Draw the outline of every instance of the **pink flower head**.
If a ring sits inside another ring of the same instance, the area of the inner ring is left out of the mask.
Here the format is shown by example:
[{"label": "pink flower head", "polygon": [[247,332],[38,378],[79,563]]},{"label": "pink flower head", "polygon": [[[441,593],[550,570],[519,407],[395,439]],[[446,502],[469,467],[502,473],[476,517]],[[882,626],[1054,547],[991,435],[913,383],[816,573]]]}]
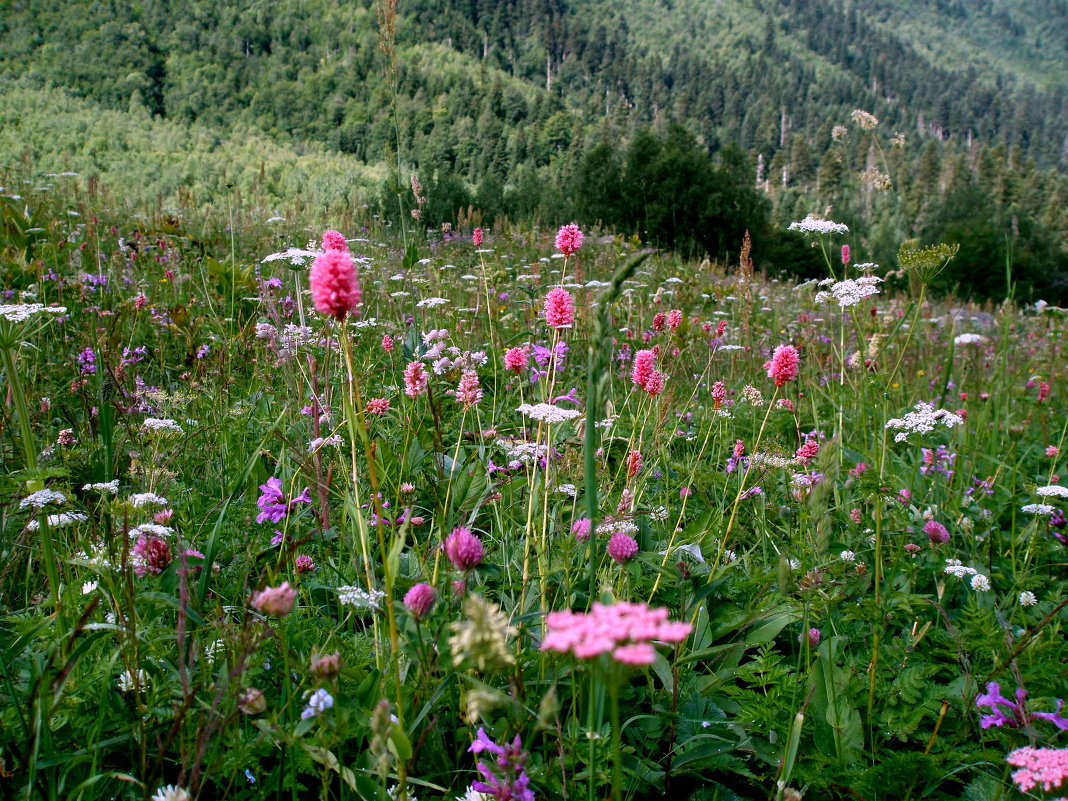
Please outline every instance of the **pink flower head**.
[{"label": "pink flower head", "polygon": [[570,256],[576,252],[582,247],[583,241],[583,233],[575,223],[562,226],[557,233],[555,241],[555,248],[566,256]]},{"label": "pink flower head", "polygon": [[505,353],[504,360],[506,370],[516,373],[518,375],[524,372],[528,367],[530,355],[530,351],[528,346],[520,346],[507,349]]},{"label": "pink flower head", "polygon": [[713,403],[713,409],[716,410],[720,409],[726,401],[727,397],[727,392],[723,382],[718,381],[713,384],[711,392],[711,396]]},{"label": "pink flower head", "polygon": [[668,313],[667,322],[668,326],[672,331],[676,331],[680,326],[683,318],[681,310],[673,310]]},{"label": "pink flower head", "polygon": [[949,542],[950,538],[950,534],[944,525],[934,520],[929,520],[923,525],[923,530],[928,536],[931,545],[940,545]]},{"label": "pink flower head", "polygon": [[368,401],[366,405],[366,412],[370,414],[381,415],[385,414],[390,409],[390,402],[388,398],[373,398]]},{"label": "pink flower head", "polygon": [[324,251],[337,250],[348,253],[350,249],[345,237],[339,232],[335,230],[326,230],[322,237],[322,247]]},{"label": "pink flower head", "polygon": [[455,395],[457,402],[463,404],[465,410],[477,404],[482,400],[483,394],[479,381],[478,375],[475,370],[464,370],[456,390]]},{"label": "pink flower head", "polygon": [[644,390],[649,379],[655,371],[656,355],[651,349],[644,349],[636,352],[634,358],[631,373],[631,379],[633,384]]},{"label": "pink flower head", "polygon": [[649,608],[646,604],[621,602],[609,606],[595,601],[589,613],[559,611],[546,615],[546,633],[540,649],[573,654],[576,658],[589,659],[607,653],[618,662],[635,665],[651,664],[655,659],[654,642],[678,643],[686,639],[693,628],[690,623],[669,621],[667,608]]},{"label": "pink flower head", "polygon": [[1038,402],[1041,403],[1048,399],[1051,389],[1050,384],[1044,380],[1039,382]]},{"label": "pink flower head", "polygon": [[717,325],[715,334],[715,338],[722,338],[727,328],[727,320],[721,320]]},{"label": "pink flower head", "polygon": [[170,548],[166,541],[154,536],[147,537],[143,535],[138,538],[137,542],[131,550],[133,557],[134,572],[139,576],[152,575],[159,575],[169,564],[171,560]]},{"label": "pink flower head", "polygon": [[1012,752],[1006,758],[1006,762],[1021,769],[1012,773],[1013,782],[1024,792],[1028,792],[1039,785],[1047,792],[1060,787],[1068,777],[1068,749],[1022,747]]},{"label": "pink flower head", "polygon": [[654,370],[652,374],[649,378],[644,388],[647,393],[650,397],[658,397],[663,391],[665,386],[666,378],[665,374],[658,370]]},{"label": "pink flower head", "polygon": [[283,617],[291,611],[297,596],[297,591],[287,582],[283,582],[279,587],[267,587],[260,591],[253,594],[251,604],[254,609],[266,615],[278,617]]},{"label": "pink flower head", "polygon": [[572,325],[574,321],[574,300],[566,290],[560,287],[556,287],[549,291],[544,302],[544,312],[547,325],[552,328],[559,328]]},{"label": "pink flower head", "polygon": [[310,272],[310,284],[315,307],[321,313],[341,320],[359,304],[362,296],[352,258],[347,250],[327,250],[316,257]]},{"label": "pink flower head", "polygon": [[807,439],[805,443],[795,452],[795,457],[805,463],[809,462],[812,459],[819,453],[820,447],[819,442],[814,439]]},{"label": "pink flower head", "polygon": [[1057,459],[1059,455],[1059,447],[1051,445],[1046,448],[1045,453],[1046,457],[1052,459]]},{"label": "pink flower head", "polygon": [[851,259],[851,252],[849,244],[843,244],[841,248],[841,263],[845,266],[849,266]]},{"label": "pink flower head", "polygon": [[654,316],[651,326],[653,330],[658,332],[663,331],[667,320],[667,315],[663,312],[657,312]]},{"label": "pink flower head", "polygon": [[610,539],[607,545],[607,551],[610,557],[619,564],[623,564],[627,562],[631,559],[638,553],[639,547],[635,539],[623,532],[616,532]]},{"label": "pink flower head", "polygon": [[904,550],[910,555],[914,555],[920,551],[921,547],[913,543],[908,543],[903,546]]},{"label": "pink flower head", "polygon": [[405,595],[403,601],[404,605],[417,620],[422,620],[428,615],[437,598],[437,593],[434,587],[425,583],[420,583],[413,586]]},{"label": "pink flower head", "polygon": [[297,574],[303,574],[311,571],[315,569],[315,564],[312,558],[306,554],[301,554],[296,557],[295,564],[295,569]]},{"label": "pink flower head", "polygon": [[807,636],[810,647],[815,648],[819,645],[821,638],[821,630],[817,628],[810,628],[807,633]]},{"label": "pink flower head", "polygon": [[589,539],[591,531],[591,522],[589,518],[581,518],[574,521],[571,528],[571,531],[577,541],[583,542]]},{"label": "pink flower head", "polygon": [[418,361],[414,361],[409,363],[405,369],[403,377],[405,388],[405,393],[412,398],[417,397],[427,391],[428,383],[428,377],[424,365]]},{"label": "pink flower head", "polygon": [[634,477],[641,469],[642,465],[642,456],[639,450],[631,450],[627,459],[627,477],[630,478]]},{"label": "pink flower head", "polygon": [[381,341],[381,345],[382,349],[388,353],[394,351],[394,342],[391,336],[385,333]]},{"label": "pink flower head", "polygon": [[483,240],[483,231],[480,227],[476,227],[473,232],[472,237],[472,241],[473,245],[477,248],[482,246]]},{"label": "pink flower head", "polygon": [[445,545],[446,555],[454,567],[458,570],[466,572],[478,566],[484,557],[484,548],[480,538],[472,533],[468,528],[458,527],[446,538]]},{"label": "pink flower head", "polygon": [[774,380],[776,387],[780,387],[797,377],[799,366],[799,353],[793,345],[780,345],[775,350],[770,360],[764,364],[768,377]]}]

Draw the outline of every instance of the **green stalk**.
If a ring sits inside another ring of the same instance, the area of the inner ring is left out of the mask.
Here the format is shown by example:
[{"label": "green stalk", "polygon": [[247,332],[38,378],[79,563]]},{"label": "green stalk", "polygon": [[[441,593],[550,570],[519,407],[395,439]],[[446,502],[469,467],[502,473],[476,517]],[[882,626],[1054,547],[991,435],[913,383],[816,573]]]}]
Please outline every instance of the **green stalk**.
[{"label": "green stalk", "polygon": [[611,719],[611,743],[613,763],[612,790],[612,801],[621,801],[622,795],[623,774],[622,769],[622,756],[619,701],[620,684],[619,669],[613,660],[609,681],[609,688]]}]

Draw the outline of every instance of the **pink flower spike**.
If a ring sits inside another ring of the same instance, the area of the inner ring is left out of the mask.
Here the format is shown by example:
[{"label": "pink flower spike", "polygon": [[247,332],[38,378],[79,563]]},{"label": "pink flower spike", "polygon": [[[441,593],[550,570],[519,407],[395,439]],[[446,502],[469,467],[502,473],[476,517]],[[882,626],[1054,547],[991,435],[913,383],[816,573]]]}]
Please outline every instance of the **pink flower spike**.
[{"label": "pink flower spike", "polygon": [[560,328],[570,326],[574,323],[574,300],[567,291],[560,287],[556,287],[549,291],[545,299],[544,308],[546,323],[550,328]]},{"label": "pink flower spike", "polygon": [[793,345],[780,345],[775,350],[770,360],[764,364],[768,377],[775,381],[775,387],[780,387],[789,381],[796,379],[799,369],[799,353]]},{"label": "pink flower spike", "polygon": [[472,239],[473,246],[477,248],[482,246],[483,240],[483,231],[480,227],[476,227],[473,232]]},{"label": "pink flower spike", "polygon": [[353,261],[347,250],[327,250],[315,258],[310,274],[311,292],[316,309],[322,314],[333,317],[340,321],[360,303],[361,293]]},{"label": "pink flower spike", "polygon": [[418,361],[414,361],[409,363],[405,369],[403,378],[405,386],[405,393],[409,396],[415,398],[427,391],[428,383],[428,376],[422,363]]},{"label": "pink flower spike", "polygon": [[556,235],[555,244],[556,249],[567,257],[577,252],[582,247],[584,236],[577,224],[571,223],[561,227]]},{"label": "pink flower spike", "polygon": [[322,244],[323,250],[339,250],[348,253],[350,249],[348,244],[343,234],[335,230],[326,230],[322,237]]}]

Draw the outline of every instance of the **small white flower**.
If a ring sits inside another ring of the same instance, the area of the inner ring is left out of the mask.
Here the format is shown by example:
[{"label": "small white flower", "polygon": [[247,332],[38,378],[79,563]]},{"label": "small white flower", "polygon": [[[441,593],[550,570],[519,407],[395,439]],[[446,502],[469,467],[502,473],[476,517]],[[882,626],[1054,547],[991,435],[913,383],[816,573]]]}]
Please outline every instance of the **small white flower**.
[{"label": "small white flower", "polygon": [[150,801],[190,801],[191,797],[189,793],[184,789],[177,785],[166,785],[159,788],[152,797]]},{"label": "small white flower", "polygon": [[140,508],[153,505],[162,506],[166,506],[168,503],[167,499],[160,496],[154,493],[137,493],[130,496],[129,501],[133,507]]},{"label": "small white flower", "polygon": [[418,302],[415,306],[422,308],[433,308],[448,303],[449,299],[438,297],[432,297],[430,298],[426,298]]},{"label": "small white flower", "polygon": [[789,230],[798,231],[802,233],[819,235],[835,233],[848,233],[849,229],[848,225],[823,219],[814,214],[810,214],[803,221],[793,222],[789,225]]},{"label": "small white flower", "polygon": [[81,489],[86,492],[97,492],[103,494],[117,495],[119,484],[119,479],[109,482],[85,484]]},{"label": "small white flower", "polygon": [[914,411],[906,413],[904,417],[889,420],[885,425],[885,429],[895,429],[899,431],[895,436],[895,442],[907,441],[908,433],[926,433],[932,431],[938,423],[948,428],[964,424],[963,418],[956,414],[945,410],[936,410],[933,405],[921,401],[914,406]]},{"label": "small white flower", "polygon": [[132,673],[128,670],[123,672],[116,681],[118,687],[121,692],[129,692],[134,690],[138,687],[144,688],[147,678],[146,674],[143,669],[138,669]]},{"label": "small white flower", "polygon": [[40,313],[53,314],[63,314],[67,311],[66,307],[51,307],[38,303],[32,303],[28,304],[0,305],[0,317],[14,323],[21,323]]},{"label": "small white flower", "polygon": [[577,495],[577,490],[574,484],[561,484],[554,487],[554,492],[568,495],[574,499]]},{"label": "small white flower", "polygon": [[[59,528],[67,526],[77,522],[81,522],[88,519],[86,514],[79,512],[65,512],[57,514],[47,516],[47,525],[52,528]],[[36,518],[27,523],[27,531],[37,531],[39,528],[39,522]]]},{"label": "small white flower", "polygon": [[1068,498],[1068,486],[1065,486],[1053,484],[1037,488],[1036,493],[1041,496],[1046,497],[1051,497]]},{"label": "small white flower", "polygon": [[855,561],[856,556],[854,552],[850,550],[845,550],[840,553],[840,559],[847,562],[851,562]]},{"label": "small white flower", "polygon": [[547,403],[540,403],[536,404],[523,404],[516,410],[533,419],[549,423],[557,423],[573,419],[581,415],[581,411],[574,409],[566,409]]},{"label": "small white flower", "polygon": [[98,583],[94,581],[91,581],[82,583],[81,591],[83,595],[87,595],[92,593],[98,587]]},{"label": "small white flower", "polygon": [[973,333],[964,333],[955,337],[954,342],[956,345],[977,344],[985,343],[988,340],[985,336]]},{"label": "small white flower", "polygon": [[982,574],[977,574],[972,577],[971,581],[971,585],[974,590],[978,592],[988,592],[991,588],[991,584],[989,578]]},{"label": "small white flower", "polygon": [[184,434],[184,430],[177,422],[171,419],[157,418],[148,417],[144,420],[141,427],[143,431],[150,432]]},{"label": "small white flower", "polygon": [[1028,504],[1021,507],[1021,511],[1025,513],[1043,516],[1050,516],[1056,508],[1051,505],[1034,503],[1036,504]]},{"label": "small white flower", "polygon": [[309,692],[308,705],[301,714],[302,719],[306,719],[317,716],[333,706],[334,700],[330,694],[324,688],[319,688],[313,692]]},{"label": "small white flower", "polygon": [[24,509],[28,507],[32,507],[36,509],[40,509],[48,505],[62,505],[68,502],[66,496],[59,492],[49,489],[42,489],[31,494],[20,501],[19,508]]},{"label": "small white flower", "polygon": [[1037,604],[1038,600],[1034,593],[1029,591],[1022,591],[1019,596],[1019,603],[1023,606],[1033,606]]},{"label": "small white flower", "polygon": [[[295,266],[303,266],[308,260],[313,259],[319,254],[317,251],[307,250],[291,247],[286,250],[281,252],[271,254],[262,259],[262,263],[268,263],[280,260],[284,260]],[[281,217],[276,219],[280,221]]]},{"label": "small white flower", "polygon": [[380,602],[385,598],[385,593],[378,590],[369,591],[356,586],[342,586],[337,588],[339,595],[339,602],[343,605],[347,605],[359,609],[372,609],[376,610],[380,608]]}]

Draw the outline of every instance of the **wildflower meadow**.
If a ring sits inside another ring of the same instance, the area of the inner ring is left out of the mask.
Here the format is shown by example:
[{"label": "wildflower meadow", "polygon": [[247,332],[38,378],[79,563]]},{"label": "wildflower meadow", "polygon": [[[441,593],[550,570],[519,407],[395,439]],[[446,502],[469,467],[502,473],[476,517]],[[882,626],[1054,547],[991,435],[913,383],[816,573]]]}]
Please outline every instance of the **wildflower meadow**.
[{"label": "wildflower meadow", "polygon": [[135,216],[85,195],[75,175],[58,175],[30,200],[2,197],[0,341],[4,397],[0,429],[0,791],[7,799],[485,801],[1050,799],[1068,796],[1068,573],[1068,312],[1046,302],[965,303],[929,289],[959,244],[902,244],[893,264],[856,263],[864,244],[847,225],[815,215],[793,222],[826,268],[820,279],[779,279],[749,259],[749,234],[729,261],[684,260],[578,220],[561,228],[391,225],[370,214],[267,216],[239,207],[210,218],[191,212]]}]

